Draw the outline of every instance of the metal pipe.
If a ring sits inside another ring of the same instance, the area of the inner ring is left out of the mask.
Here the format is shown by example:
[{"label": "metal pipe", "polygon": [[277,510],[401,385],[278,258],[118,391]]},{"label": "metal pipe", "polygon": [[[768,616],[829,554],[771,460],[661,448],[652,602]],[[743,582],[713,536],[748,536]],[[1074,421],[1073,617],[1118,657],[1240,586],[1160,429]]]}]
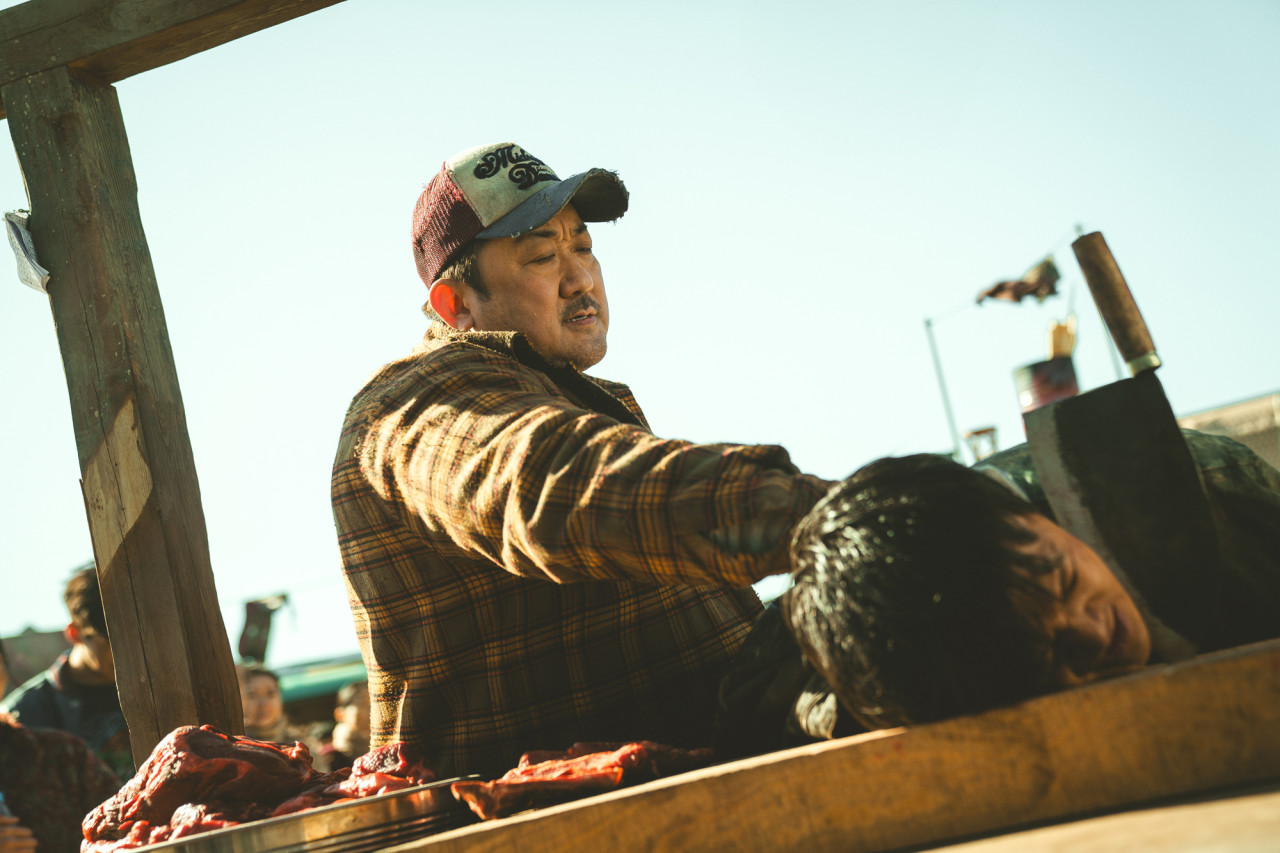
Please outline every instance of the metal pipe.
[{"label": "metal pipe", "polygon": [[924,321],[925,328],[929,343],[950,432],[953,440],[953,458],[960,462],[964,461],[962,454],[962,445],[956,424],[940,361],[938,350],[933,332],[932,318],[926,317]]}]

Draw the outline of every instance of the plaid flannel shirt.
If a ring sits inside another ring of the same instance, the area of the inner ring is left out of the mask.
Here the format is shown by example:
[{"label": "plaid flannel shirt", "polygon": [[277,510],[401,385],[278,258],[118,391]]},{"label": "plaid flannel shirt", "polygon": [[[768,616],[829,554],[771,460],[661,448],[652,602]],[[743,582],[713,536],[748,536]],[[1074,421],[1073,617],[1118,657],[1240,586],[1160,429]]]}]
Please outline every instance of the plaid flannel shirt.
[{"label": "plaid flannel shirt", "polygon": [[436,324],[412,355],[382,368],[356,396],[346,418],[333,473],[333,506],[349,598],[370,680],[373,744],[402,739],[418,747],[437,773],[499,775],[529,749],[565,748],[574,741],[652,739],[691,747],[709,743],[718,680],[761,609],[750,583],[787,569],[786,539],[792,527],[831,484],[798,472],[780,446],[696,445],[653,436],[628,389],[546,361],[517,333],[458,333]]}]

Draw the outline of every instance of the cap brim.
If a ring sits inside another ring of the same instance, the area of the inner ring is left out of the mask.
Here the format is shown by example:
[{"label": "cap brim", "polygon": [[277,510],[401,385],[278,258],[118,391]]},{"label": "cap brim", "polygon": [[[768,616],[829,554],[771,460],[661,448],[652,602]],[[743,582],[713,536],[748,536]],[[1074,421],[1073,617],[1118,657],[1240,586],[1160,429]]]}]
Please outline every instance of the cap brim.
[{"label": "cap brim", "polygon": [[572,201],[580,217],[586,222],[612,221],[622,216],[627,211],[629,194],[621,180],[614,172],[602,169],[592,169],[558,182],[549,182],[544,188],[476,235],[476,239],[493,239],[519,236],[546,223]]}]

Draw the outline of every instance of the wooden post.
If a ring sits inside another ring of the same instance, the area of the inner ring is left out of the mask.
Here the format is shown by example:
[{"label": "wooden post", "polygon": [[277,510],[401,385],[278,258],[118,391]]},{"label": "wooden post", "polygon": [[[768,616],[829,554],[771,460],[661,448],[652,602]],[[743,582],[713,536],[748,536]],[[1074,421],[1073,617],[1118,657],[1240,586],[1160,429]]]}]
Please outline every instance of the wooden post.
[{"label": "wooden post", "polygon": [[115,661],[118,687],[137,764],[143,762],[160,738],[179,725],[208,723],[238,734],[244,726],[230,647],[220,613],[209,559],[207,536],[183,406],[158,289],[138,207],[136,181],[116,92],[112,87],[61,66],[18,79],[0,89],[31,204],[30,226],[41,262],[50,270],[49,293],[67,380],[82,475],[82,487]]}]

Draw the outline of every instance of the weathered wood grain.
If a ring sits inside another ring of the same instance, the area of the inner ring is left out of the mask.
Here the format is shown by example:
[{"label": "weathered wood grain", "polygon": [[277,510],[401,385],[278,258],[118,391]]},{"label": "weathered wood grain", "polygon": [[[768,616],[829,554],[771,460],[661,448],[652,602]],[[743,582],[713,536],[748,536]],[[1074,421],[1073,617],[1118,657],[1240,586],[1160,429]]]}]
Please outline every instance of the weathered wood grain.
[{"label": "weathered wood grain", "polygon": [[[29,75],[65,65],[83,71],[108,84],[177,61],[216,46],[334,4],[342,0],[32,0],[0,12],[0,87]],[[0,118],[10,109],[6,103],[0,109]]]},{"label": "weathered wood grain", "polygon": [[393,848],[402,853],[599,850],[621,853],[661,850],[734,851],[787,851],[865,853],[924,845],[1175,796],[1280,777],[1280,644],[1277,640],[1030,701],[1019,706],[924,726],[863,735],[727,764],[578,802],[448,832]]},{"label": "weathered wood grain", "polygon": [[1270,790],[1246,790],[1188,802],[1164,804],[1155,807],[1090,818],[931,849],[937,853],[1080,853],[1206,853],[1213,851],[1220,853],[1263,853],[1280,849],[1280,791],[1271,786]]},{"label": "weathered wood grain", "polygon": [[211,723],[232,732],[242,731],[243,721],[230,647],[220,614],[208,552],[207,534],[178,381],[156,280],[138,208],[136,181],[115,89],[60,68],[25,77],[0,89],[10,109],[9,125],[30,195],[32,232],[40,260],[50,271],[49,294],[65,371],[83,480],[82,487],[117,671],[117,682],[136,760],[142,761],[161,737],[181,724]]}]

